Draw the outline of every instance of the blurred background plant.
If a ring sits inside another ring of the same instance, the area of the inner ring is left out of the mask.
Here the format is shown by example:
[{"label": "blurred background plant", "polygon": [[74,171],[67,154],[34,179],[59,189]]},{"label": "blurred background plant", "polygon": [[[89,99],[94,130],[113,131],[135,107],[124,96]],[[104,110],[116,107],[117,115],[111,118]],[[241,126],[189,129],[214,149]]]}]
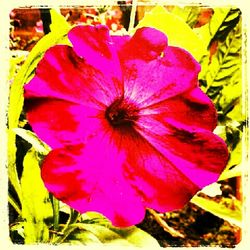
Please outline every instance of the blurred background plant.
[{"label": "blurred background plant", "polygon": [[[242,82],[242,23],[241,10],[235,7],[171,6],[154,6],[148,1],[138,1],[137,6],[130,1],[117,1],[117,5],[89,6],[77,6],[57,9],[57,11],[48,9],[24,8],[13,9],[10,14],[10,49],[11,53],[9,78],[10,90],[8,122],[9,135],[8,139],[9,175],[9,216],[10,238],[13,243],[22,244],[42,243],[65,244],[100,244],[146,246],[216,246],[231,247],[239,243],[241,238],[242,216],[242,202],[244,205],[244,196],[242,192],[242,176],[245,170],[244,163],[247,156],[241,153],[245,145],[246,122],[245,103],[247,99],[244,95],[246,86]],[[126,229],[115,228],[103,216],[91,212],[81,215],[55,199],[45,189],[40,176],[39,164],[50,149],[32,133],[31,129],[25,118],[25,114],[23,110],[23,85],[32,77],[37,64],[47,49],[57,43],[68,44],[67,33],[71,26],[78,24],[94,24],[104,23],[109,27],[111,34],[132,34],[136,28],[143,26],[152,26],[161,30],[168,36],[170,45],[180,46],[188,50],[201,64],[202,70],[199,76],[200,86],[214,102],[218,112],[218,125],[214,132],[226,141],[230,154],[228,165],[218,181],[202,190],[182,209],[168,213],[161,214],[149,209],[143,222],[133,227]],[[135,29],[129,29],[131,10]]]}]

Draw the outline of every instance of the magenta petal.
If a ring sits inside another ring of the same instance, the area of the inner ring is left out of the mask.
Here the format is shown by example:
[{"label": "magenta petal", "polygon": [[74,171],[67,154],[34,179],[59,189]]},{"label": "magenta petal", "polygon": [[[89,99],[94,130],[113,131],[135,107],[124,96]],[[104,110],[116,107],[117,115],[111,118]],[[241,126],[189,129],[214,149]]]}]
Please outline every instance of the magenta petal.
[{"label": "magenta petal", "polygon": [[124,71],[124,88],[125,96],[132,99],[139,104],[142,109],[149,106],[163,101],[167,99],[181,94],[197,86],[197,81],[194,76],[194,72],[181,68],[164,65],[160,59],[147,62],[138,61],[134,60],[129,62],[127,62]]},{"label": "magenta petal", "polygon": [[199,189],[197,185],[188,178],[159,152],[144,139],[142,137],[133,135],[133,143],[131,143],[127,149],[127,160],[124,169],[131,184],[143,198],[144,202],[147,207],[155,209],[160,212],[165,212],[180,208],[184,206]]},{"label": "magenta petal", "polygon": [[143,117],[140,121],[137,129],[142,136],[160,153],[191,181],[200,188],[202,188],[207,185],[216,181],[224,168],[228,159],[228,152],[227,147],[224,141],[210,131],[200,128],[200,129],[184,125],[170,118],[164,121],[158,121],[149,117]]},{"label": "magenta petal", "polygon": [[124,50],[124,48],[131,38],[129,35],[117,36],[119,35],[113,35],[111,36],[112,40],[112,44],[113,42],[115,49],[116,47],[116,50],[119,54],[119,51]]},{"label": "magenta petal", "polygon": [[100,128],[101,120],[103,114],[99,111],[95,109],[60,100],[54,99],[47,99],[43,98],[41,99],[33,99],[26,101],[26,106],[27,118],[34,132],[45,142],[52,148],[60,148],[66,145],[70,145],[80,143],[87,143],[89,137],[94,136]]},{"label": "magenta petal", "polygon": [[148,27],[144,27],[136,30],[135,34],[133,36],[122,49],[124,51],[120,51],[122,60],[127,60],[132,59],[132,60],[136,58],[148,61],[156,59],[161,56],[161,55],[167,46],[168,44],[167,38],[165,34],[153,28]]},{"label": "magenta petal", "polygon": [[46,158],[42,167],[42,177],[48,190],[58,198],[72,207],[82,213],[89,211],[95,211],[101,213],[111,220],[114,225],[122,227],[126,226],[130,226],[140,222],[144,217],[145,209],[141,198],[125,178],[122,166],[125,159],[125,155],[123,149],[119,150],[109,135],[100,132],[88,142],[85,146],[77,145],[71,147],[67,147],[63,149],[53,150]]},{"label": "magenta petal", "polygon": [[103,25],[89,26],[81,26],[79,25],[70,30],[68,35],[69,39],[73,45],[73,48],[77,55],[85,60],[87,64],[91,65],[96,69],[105,74],[108,79],[114,81],[118,81],[118,82],[122,80],[122,75],[119,61],[116,49],[109,34],[109,31],[107,27]]},{"label": "magenta petal", "polygon": [[164,51],[164,53],[163,62],[168,65],[174,67],[180,67],[184,68],[189,71],[191,72],[189,73],[193,72],[193,78],[197,79],[197,74],[200,72],[201,68],[200,64],[199,64],[189,52],[181,48],[172,46],[168,46]]},{"label": "magenta petal", "polygon": [[[171,46],[167,47],[160,46],[161,50],[157,52],[159,56],[150,57],[150,60],[144,60],[140,53],[133,53],[133,50],[128,51],[125,44],[119,52],[119,53],[122,64],[122,68],[124,77],[124,95],[136,102],[140,107],[144,108],[163,101],[167,99],[181,94],[193,88],[197,87],[198,80],[197,80],[200,69],[199,65],[187,51],[177,48]],[[150,51],[148,46],[145,47],[148,49],[147,54],[155,54],[155,50]],[[137,38],[132,38],[129,42],[134,39],[141,41]]]},{"label": "magenta petal", "polygon": [[170,118],[178,122],[194,127],[207,129],[213,131],[217,124],[217,114],[214,105],[210,99],[198,88],[194,88],[186,93],[170,98],[165,101],[156,104],[141,110],[140,115],[151,115],[157,119],[164,121]]},{"label": "magenta petal", "polygon": [[71,47],[63,45],[58,45],[49,49],[45,54],[43,58],[39,63],[36,70],[36,75],[29,83],[25,85],[25,98],[45,97],[62,99],[81,104],[86,104],[95,107],[102,107],[111,103],[115,99],[117,95],[121,95],[123,91],[123,87],[120,82],[116,81],[117,80],[112,81],[106,77],[106,75],[91,66],[86,64],[84,60],[77,56]]}]

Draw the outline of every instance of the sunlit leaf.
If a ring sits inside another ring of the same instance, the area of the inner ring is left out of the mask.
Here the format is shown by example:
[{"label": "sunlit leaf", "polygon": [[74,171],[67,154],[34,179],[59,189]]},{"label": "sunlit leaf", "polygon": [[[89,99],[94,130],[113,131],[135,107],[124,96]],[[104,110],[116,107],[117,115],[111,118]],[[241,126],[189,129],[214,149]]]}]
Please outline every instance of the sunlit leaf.
[{"label": "sunlit leaf", "polygon": [[[10,121],[9,124],[11,128],[16,127],[19,117],[22,109],[23,101],[23,86],[27,81],[34,73],[34,71],[38,63],[47,49],[56,44],[65,42],[64,38],[65,38],[70,28],[67,23],[61,23],[61,28],[56,30],[55,32],[51,32],[43,37],[41,40],[40,39],[28,56],[25,62],[18,73],[11,87],[10,98],[9,117]],[[56,19],[59,17],[52,11],[53,15],[52,16],[52,22],[59,23],[59,20],[54,20],[53,21],[53,17]],[[63,26],[66,25],[66,27]]]},{"label": "sunlit leaf", "polygon": [[242,176],[243,168],[242,170],[242,165],[240,164],[238,165],[237,165],[231,168],[232,169],[227,169],[223,171],[219,179],[221,182],[221,180],[225,180],[231,178],[238,177]]},{"label": "sunlit leaf", "polygon": [[11,194],[8,194],[8,201],[15,210],[19,216],[20,214],[21,216],[22,212],[21,209],[17,201],[16,202],[16,198],[15,200]]},{"label": "sunlit leaf", "polygon": [[[24,99],[23,96],[23,86],[33,75],[37,65],[40,60],[47,49],[56,44],[68,44],[67,33],[68,25],[67,28],[62,28],[55,32],[51,32],[43,37],[35,46],[30,53],[24,63],[15,77],[11,85],[9,99],[8,122],[9,133],[8,134],[8,175],[11,183],[15,189],[17,193],[20,200],[22,199],[21,197],[20,184],[17,173],[16,168],[16,157],[16,134],[11,130],[18,127],[19,119],[23,106]],[[52,10],[52,24],[54,21],[58,23],[60,22],[53,19],[58,17],[53,14]]]},{"label": "sunlit leaf", "polygon": [[151,235],[140,229],[136,227],[132,227],[125,229],[121,229],[113,228],[112,230],[117,233],[122,237],[135,246],[140,247],[146,247],[155,248],[159,247],[159,245],[157,241]]},{"label": "sunlit leaf", "polygon": [[237,165],[239,165],[241,163],[242,157],[242,140],[239,141],[239,142],[233,150],[230,155],[230,159],[228,164],[230,168],[231,167]]},{"label": "sunlit leaf", "polygon": [[20,66],[21,63],[23,63],[27,56],[28,52],[27,51],[23,51],[19,50],[21,51],[14,51],[14,53],[12,53],[12,57],[10,58],[9,73],[8,80],[12,80],[14,77],[17,71]]},{"label": "sunlit leaf", "polygon": [[202,193],[207,195],[211,197],[216,197],[214,196],[221,195],[222,193],[221,188],[221,184],[220,184],[216,182],[214,183],[213,183],[203,188],[200,192],[202,192]]},{"label": "sunlit leaf", "polygon": [[217,126],[213,132],[220,137],[221,137],[225,142],[227,138],[226,135],[226,127],[224,126],[219,125],[221,126]]},{"label": "sunlit leaf", "polygon": [[217,39],[221,40],[225,39],[226,35],[235,27],[238,22],[240,17],[240,13],[239,9],[233,9],[226,7],[220,7],[216,8],[217,7],[213,8],[214,12],[210,21],[210,22],[199,28],[195,30],[197,34],[201,37],[207,49],[210,46],[212,41]]},{"label": "sunlit leaf", "polygon": [[[216,32],[211,31],[212,29],[212,27],[211,26],[210,32],[214,33],[214,38],[212,39],[215,39],[223,41],[229,33],[238,23],[240,19],[241,13],[240,9],[236,8],[230,8],[230,9],[222,23],[219,28]],[[223,15],[228,11],[224,8],[216,8],[214,9],[215,13],[215,17],[217,17],[217,13],[219,12],[223,12],[222,15]],[[218,27],[217,25],[216,29]]]},{"label": "sunlit leaf", "polygon": [[40,168],[38,163],[38,159],[33,148],[25,156],[23,164],[24,168],[21,180],[21,185],[23,197],[22,200],[22,217],[25,222],[24,227],[25,242],[26,244],[42,242],[48,242],[49,236],[48,222],[51,221],[53,214],[48,192],[44,185],[40,175]]},{"label": "sunlit leaf", "polygon": [[24,240],[25,235],[24,234],[24,226],[25,222],[16,222],[16,223],[10,226],[10,233],[14,232],[15,230]]},{"label": "sunlit leaf", "polygon": [[206,48],[203,42],[190,27],[182,18],[167,11],[164,7],[160,6],[155,6],[150,12],[145,14],[144,18],[140,21],[136,28],[137,29],[141,27],[152,27],[157,29],[163,32],[167,35],[169,45],[180,47],[185,49],[191,53],[199,61],[203,55],[207,53]]},{"label": "sunlit leaf", "polygon": [[[151,247],[159,247],[159,245],[157,241],[150,235],[144,231],[134,226],[132,227],[121,229],[122,228],[113,227],[110,221],[100,214],[95,212],[89,212],[82,215],[83,220],[86,220],[93,221],[93,223],[97,223],[97,224],[109,229],[117,234],[123,239],[127,241],[131,244],[138,247],[148,246]],[[92,225],[94,224],[89,224]]]},{"label": "sunlit leaf", "polygon": [[62,34],[67,33],[69,31],[70,27],[69,22],[68,24],[64,16],[62,15],[54,9],[51,9],[50,12],[52,23],[51,21],[50,28],[51,32],[55,34],[57,33]]},{"label": "sunlit leaf", "polygon": [[238,200],[234,199],[229,199],[219,203],[196,195],[192,198],[191,202],[205,210],[229,222],[230,223],[240,227],[242,226],[242,217],[241,204]]},{"label": "sunlit leaf", "polygon": [[[69,226],[68,230],[77,229],[71,232],[68,238],[69,240],[74,239],[80,239],[85,240],[87,236],[87,241],[91,240],[91,243],[97,243],[97,238],[102,244],[109,245],[125,246],[150,247],[159,247],[159,245],[155,239],[150,235],[140,229],[135,227],[131,227],[126,229],[121,229],[110,226],[105,226],[97,224],[76,223]],[[92,233],[95,237],[91,236]],[[82,230],[82,233],[78,232]],[[76,233],[76,236],[73,235]]]},{"label": "sunlit leaf", "polygon": [[[211,59],[211,63],[208,63],[207,58],[204,58],[201,64],[202,66],[202,71],[199,76],[200,79],[206,82],[207,90],[211,87],[225,87],[224,91],[223,96],[232,94],[231,88],[237,88],[233,94],[238,96],[241,94],[241,47],[242,43],[241,30],[241,22],[236,26],[236,27],[232,29],[225,40],[226,41],[218,41],[218,48],[216,52]],[[229,89],[226,88],[230,85]]]},{"label": "sunlit leaf", "polygon": [[[107,244],[112,244],[118,241],[120,242],[122,246],[133,246],[126,241],[126,240],[122,239],[119,235],[108,228],[101,225],[96,224],[92,224],[74,223],[76,224],[71,224],[64,233],[67,237],[67,239],[63,242],[65,242],[78,239],[79,242],[79,240],[84,244],[98,243]],[[84,241],[87,240],[87,242]]]},{"label": "sunlit leaf", "polygon": [[243,171],[241,166],[242,158],[242,141],[240,140],[239,142],[231,153],[230,156],[229,162],[228,162],[227,166],[220,176],[219,180],[223,180],[239,176],[241,176]]},{"label": "sunlit leaf", "polygon": [[87,212],[81,215],[82,221],[84,223],[98,223],[100,225],[106,226],[110,227],[111,226],[111,222],[105,217],[99,213],[95,212]]},{"label": "sunlit leaf", "polygon": [[48,154],[50,150],[49,146],[47,145],[39,139],[36,135],[36,134],[31,131],[20,128],[16,128],[12,130],[19,136],[31,144],[33,144],[32,145],[36,151],[44,155]]},{"label": "sunlit leaf", "polygon": [[[222,96],[219,101],[220,106],[224,112],[226,114],[228,111],[233,109],[239,101],[240,97],[242,94],[241,80],[241,76],[240,74],[238,79],[238,83],[226,86],[224,86],[221,92]],[[241,115],[242,111],[239,110],[239,115]]]},{"label": "sunlit leaf", "polygon": [[64,242],[64,244],[79,245],[86,245],[91,246],[91,244],[97,245],[96,244],[102,245],[102,243],[98,238],[97,236],[96,236],[91,232],[83,230],[75,229],[68,237],[67,241]]},{"label": "sunlit leaf", "polygon": [[227,113],[227,117],[228,117],[233,120],[240,122],[244,121],[246,118],[246,114],[243,113],[242,98],[237,98],[235,101],[233,109]]},{"label": "sunlit leaf", "polygon": [[200,8],[197,6],[183,6],[185,7],[177,6],[178,5],[174,6],[172,11],[170,12],[173,14],[183,19],[185,23],[187,23],[191,28],[196,24],[197,20],[198,17],[200,12]]}]

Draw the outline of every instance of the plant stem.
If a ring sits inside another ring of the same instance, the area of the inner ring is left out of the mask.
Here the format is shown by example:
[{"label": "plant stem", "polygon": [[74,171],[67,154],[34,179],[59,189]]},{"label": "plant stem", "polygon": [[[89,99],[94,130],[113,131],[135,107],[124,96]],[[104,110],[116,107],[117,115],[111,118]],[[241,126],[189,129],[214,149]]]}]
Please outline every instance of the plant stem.
[{"label": "plant stem", "polygon": [[165,231],[172,235],[173,237],[177,237],[184,238],[184,235],[177,231],[173,228],[168,225],[165,220],[163,220],[159,214],[152,209],[148,209],[150,208],[146,209],[152,214],[156,221],[164,230]]},{"label": "plant stem", "polygon": [[75,224],[79,216],[79,213],[73,209],[70,209],[70,214],[67,222],[62,231],[58,233],[57,231],[56,236],[53,240],[53,244],[59,244],[63,242],[68,236],[71,232],[75,230],[77,228],[70,228],[70,225]]},{"label": "plant stem", "polygon": [[128,31],[130,33],[134,27],[136,14],[137,4],[137,0],[133,0],[132,3],[132,7],[130,17],[130,21]]},{"label": "plant stem", "polygon": [[52,198],[52,205],[53,209],[54,229],[55,230],[57,231],[59,227],[59,202],[53,195]]}]

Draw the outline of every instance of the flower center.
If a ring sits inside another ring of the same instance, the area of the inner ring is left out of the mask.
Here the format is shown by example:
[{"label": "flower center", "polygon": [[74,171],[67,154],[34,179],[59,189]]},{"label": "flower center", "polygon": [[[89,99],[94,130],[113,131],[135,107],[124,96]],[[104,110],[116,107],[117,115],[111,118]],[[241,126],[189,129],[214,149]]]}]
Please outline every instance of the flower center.
[{"label": "flower center", "polygon": [[132,126],[134,123],[139,117],[139,110],[134,103],[129,102],[122,97],[117,99],[106,109],[105,116],[108,121],[113,127],[124,126]]}]

